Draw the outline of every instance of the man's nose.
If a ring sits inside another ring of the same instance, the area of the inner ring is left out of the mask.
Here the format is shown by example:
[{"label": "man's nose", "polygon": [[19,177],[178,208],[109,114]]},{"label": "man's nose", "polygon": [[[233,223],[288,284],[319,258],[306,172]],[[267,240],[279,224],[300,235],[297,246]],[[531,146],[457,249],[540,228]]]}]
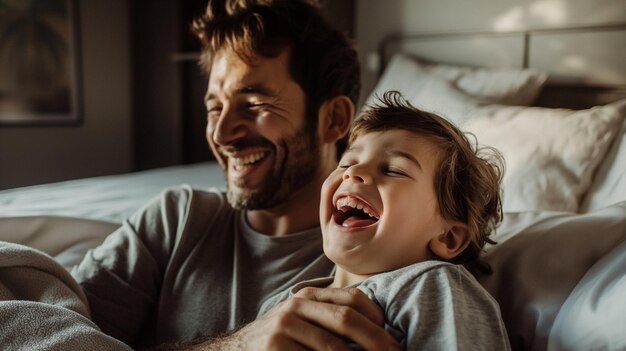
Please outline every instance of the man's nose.
[{"label": "man's nose", "polygon": [[220,114],[216,119],[212,127],[211,135],[214,142],[219,145],[228,145],[232,144],[237,140],[244,137],[246,133],[245,121],[233,108],[223,108]]}]

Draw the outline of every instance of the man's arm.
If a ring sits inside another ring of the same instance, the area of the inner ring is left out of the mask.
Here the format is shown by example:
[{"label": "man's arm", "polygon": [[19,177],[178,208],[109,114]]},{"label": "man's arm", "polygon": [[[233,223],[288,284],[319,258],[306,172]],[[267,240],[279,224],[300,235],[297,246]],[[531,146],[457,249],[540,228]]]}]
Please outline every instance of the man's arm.
[{"label": "man's arm", "polygon": [[358,289],[352,288],[341,289],[319,288],[304,288],[291,298],[277,305],[260,318],[228,336],[215,338],[191,345],[184,346],[180,345],[160,348],[162,350],[259,350],[303,350],[308,349],[321,350],[325,349],[342,350],[349,350],[345,337],[370,350],[389,350],[400,349],[398,342],[383,329],[385,316],[380,308]]},{"label": "man's arm", "polygon": [[177,229],[185,214],[181,213],[192,194],[192,190],[187,188],[178,188],[164,192],[152,200],[149,204],[126,220],[119,229],[107,237],[101,245],[87,253],[80,264],[72,269],[71,274],[80,285],[89,301],[92,319],[102,331],[134,348],[141,333],[147,322],[157,300],[164,273],[179,234]]}]

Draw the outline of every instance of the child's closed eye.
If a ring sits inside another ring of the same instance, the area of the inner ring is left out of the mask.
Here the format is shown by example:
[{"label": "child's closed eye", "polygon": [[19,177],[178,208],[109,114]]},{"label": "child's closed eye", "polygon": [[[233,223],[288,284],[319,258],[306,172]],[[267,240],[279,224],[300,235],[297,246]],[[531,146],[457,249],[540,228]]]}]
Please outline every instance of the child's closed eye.
[{"label": "child's closed eye", "polygon": [[269,104],[265,102],[260,102],[256,101],[258,102],[250,102],[246,103],[246,107],[251,108],[259,107],[268,106]]},{"label": "child's closed eye", "polygon": [[408,174],[402,170],[394,167],[384,167],[382,170],[383,174],[391,176],[399,176],[408,177]]},{"label": "child's closed eye", "polygon": [[349,168],[354,164],[352,163],[343,163],[338,165],[338,169],[342,169],[345,170]]}]

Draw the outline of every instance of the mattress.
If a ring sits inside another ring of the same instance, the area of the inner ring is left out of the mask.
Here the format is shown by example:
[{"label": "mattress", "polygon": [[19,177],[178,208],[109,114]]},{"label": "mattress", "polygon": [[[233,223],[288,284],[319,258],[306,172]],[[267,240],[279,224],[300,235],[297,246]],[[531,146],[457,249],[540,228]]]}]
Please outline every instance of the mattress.
[{"label": "mattress", "polygon": [[166,188],[182,184],[187,184],[196,189],[225,189],[225,178],[222,170],[217,162],[204,162],[195,164],[167,167],[125,174],[95,177],[12,189],[0,191],[0,217],[33,216],[41,215],[71,217],[120,223],[126,218]]}]

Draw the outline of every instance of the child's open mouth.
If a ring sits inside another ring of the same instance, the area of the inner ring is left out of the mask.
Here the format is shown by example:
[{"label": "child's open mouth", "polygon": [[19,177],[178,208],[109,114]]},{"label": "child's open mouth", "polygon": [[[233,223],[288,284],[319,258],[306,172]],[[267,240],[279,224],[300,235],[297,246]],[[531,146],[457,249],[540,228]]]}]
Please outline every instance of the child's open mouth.
[{"label": "child's open mouth", "polygon": [[371,206],[360,199],[352,196],[344,196],[336,200],[333,216],[335,222],[343,227],[350,228],[365,227],[376,223],[379,219],[379,215]]}]

